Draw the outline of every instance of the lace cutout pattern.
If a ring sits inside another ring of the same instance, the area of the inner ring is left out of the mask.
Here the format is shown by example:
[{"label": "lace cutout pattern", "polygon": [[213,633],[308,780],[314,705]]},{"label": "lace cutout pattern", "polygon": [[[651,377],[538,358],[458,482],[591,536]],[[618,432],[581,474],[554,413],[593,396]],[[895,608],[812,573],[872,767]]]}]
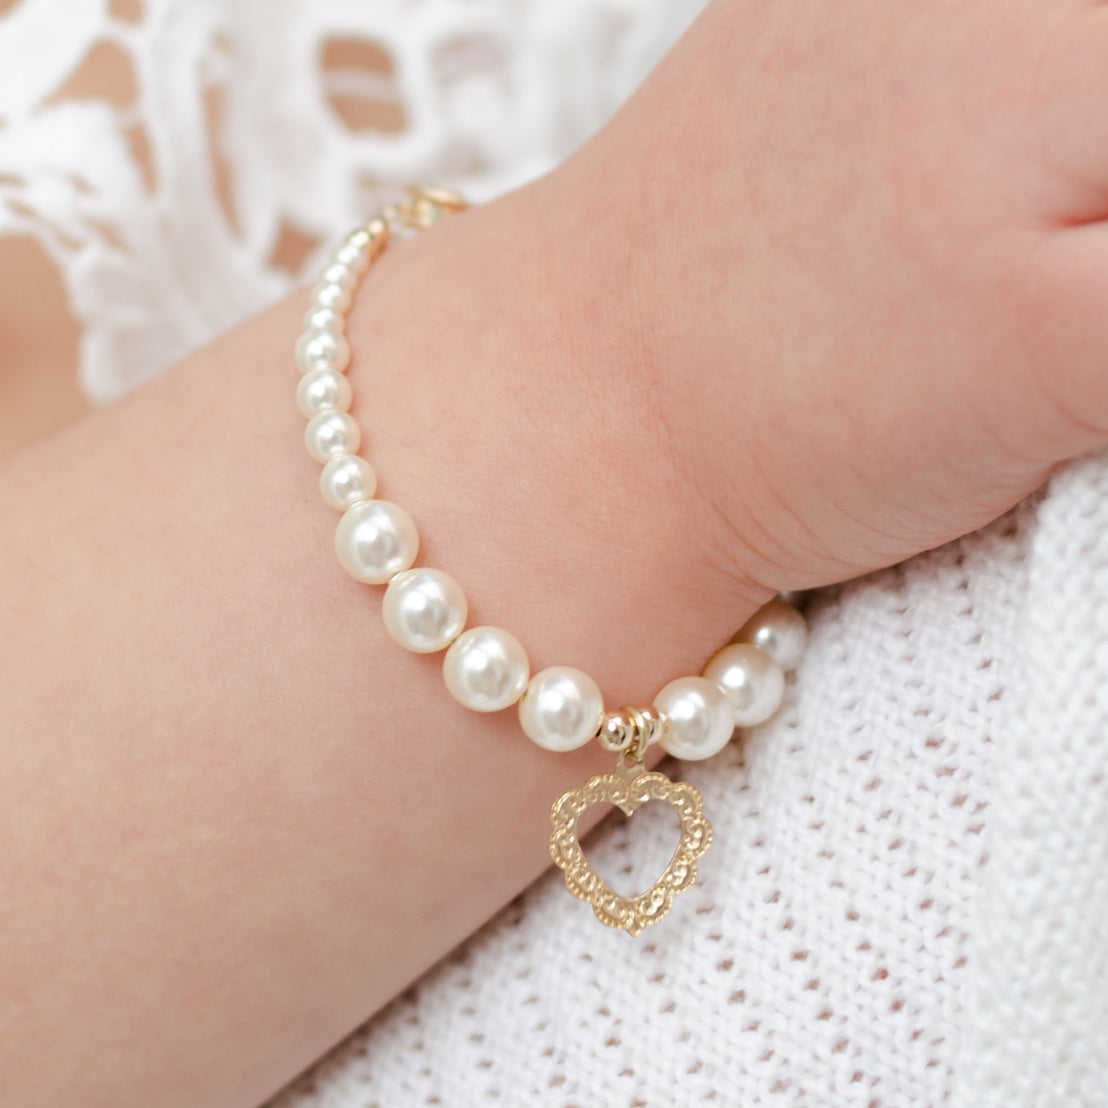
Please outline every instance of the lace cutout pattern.
[{"label": "lace cutout pattern", "polygon": [[185,0],[97,0],[67,5],[62,18],[55,0],[18,0],[0,16],[0,233],[30,233],[42,242],[63,274],[72,310],[83,326],[80,376],[91,399],[106,402],[278,297],[321,263],[324,246],[378,204],[386,188],[399,182],[428,179],[453,185],[479,201],[544,172],[598,128],[703,5],[703,0]]}]

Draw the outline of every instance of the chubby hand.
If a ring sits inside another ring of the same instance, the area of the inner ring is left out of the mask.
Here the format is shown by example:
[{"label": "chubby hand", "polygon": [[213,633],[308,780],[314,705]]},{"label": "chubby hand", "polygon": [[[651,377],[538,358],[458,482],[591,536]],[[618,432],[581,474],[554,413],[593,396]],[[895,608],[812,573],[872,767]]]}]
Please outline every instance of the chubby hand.
[{"label": "chubby hand", "polygon": [[606,129],[537,189],[549,247],[539,260],[568,294],[567,318],[589,321],[594,339],[575,352],[588,389],[614,421],[609,454],[667,459],[709,560],[766,589],[819,585],[893,563],[986,523],[1041,483],[1059,461],[1101,446],[1108,437],[1108,8],[1091,1],[856,0],[848,4],[718,0]]}]

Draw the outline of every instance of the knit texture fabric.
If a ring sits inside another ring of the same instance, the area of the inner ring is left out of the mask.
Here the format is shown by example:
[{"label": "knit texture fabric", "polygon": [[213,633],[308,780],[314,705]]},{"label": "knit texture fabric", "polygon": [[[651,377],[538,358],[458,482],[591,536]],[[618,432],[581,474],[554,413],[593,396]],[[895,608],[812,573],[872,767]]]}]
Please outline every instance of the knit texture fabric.
[{"label": "knit texture fabric", "polygon": [[[552,871],[401,998],[271,1103],[271,1108],[387,1108],[430,1105],[666,1108],[685,1105],[1012,1108],[1097,1108],[1108,1103],[1108,464],[1094,458],[1068,468],[1043,492],[984,530],[913,561],[821,595],[811,605],[812,647],[779,715],[712,760],[675,768],[700,788],[716,833],[697,887],[676,901],[671,916],[636,940],[602,928]],[[631,834],[663,863],[676,838],[671,826],[635,819],[602,827],[588,845],[598,870],[630,880]]]}]

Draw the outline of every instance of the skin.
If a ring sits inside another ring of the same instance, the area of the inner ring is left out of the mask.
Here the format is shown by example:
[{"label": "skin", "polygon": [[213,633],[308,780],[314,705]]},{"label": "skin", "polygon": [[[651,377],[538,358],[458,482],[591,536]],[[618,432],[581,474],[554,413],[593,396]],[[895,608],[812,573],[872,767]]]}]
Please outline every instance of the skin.
[{"label": "skin", "polygon": [[0,357],[0,461],[72,423],[85,414],[89,407],[79,388],[75,363],[80,332],[66,310],[62,283],[43,250],[27,236],[0,236],[0,286],[5,290],[0,302],[0,341],[3,353]]},{"label": "skin", "polygon": [[[550,177],[393,252],[366,278],[350,320],[355,409],[386,496],[408,507],[422,529],[424,563],[444,566],[467,588],[474,622],[507,625],[529,649],[534,668],[566,662],[594,674],[612,703],[644,703],[673,675],[692,672],[776,588],[823,584],[894,562],[980,525],[1043,481],[1061,460],[1103,445],[1107,423],[1108,113],[1108,7],[1090,2],[856,0],[852,5],[715,3],[605,130]],[[335,517],[316,495],[317,466],[300,451],[290,350],[305,301],[298,297],[246,325],[169,373],[0,468],[0,717],[3,918],[0,922],[0,1072],[19,1105],[254,1105],[470,932],[543,869],[548,801],[608,759],[543,754],[521,738],[510,712],[486,719],[462,711],[443,691],[435,660],[404,655],[380,629],[376,596],[343,576],[330,549]]]},{"label": "skin", "polygon": [[[511,712],[490,719],[465,712],[444,692],[437,659],[407,655],[386,637],[378,617],[379,593],[354,583],[337,567],[331,542],[337,516],[318,499],[318,466],[304,453],[290,350],[306,301],[298,296],[60,436],[16,456],[0,476],[0,579],[15,583],[3,595],[0,659],[3,757],[0,886],[7,892],[0,963],[0,1069],[22,1105],[256,1104],[478,926],[545,867],[550,801],[611,761],[597,750],[561,756],[542,753],[523,737]],[[611,703],[646,703],[671,676],[695,671],[759,602],[724,571],[701,572],[697,537],[683,526],[680,486],[664,458],[592,449],[610,433],[609,413],[588,398],[545,276],[526,263],[544,247],[531,214],[538,196],[520,195],[465,216],[391,255],[365,280],[351,319],[355,408],[387,495],[410,509],[424,536],[423,563],[447,567],[467,589],[473,622],[507,625],[528,646],[534,666],[575,663],[599,680]],[[512,325],[489,329],[485,305],[498,304]],[[659,505],[649,516],[638,511],[644,495]]]}]

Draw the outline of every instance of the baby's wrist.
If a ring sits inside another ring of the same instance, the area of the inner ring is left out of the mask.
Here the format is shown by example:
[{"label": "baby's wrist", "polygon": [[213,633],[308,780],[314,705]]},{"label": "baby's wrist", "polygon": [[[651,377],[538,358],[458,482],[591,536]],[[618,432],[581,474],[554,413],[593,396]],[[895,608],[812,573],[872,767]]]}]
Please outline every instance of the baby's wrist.
[{"label": "baby's wrist", "polygon": [[479,620],[498,623],[522,611],[521,637],[551,652],[534,664],[575,664],[591,672],[616,696],[645,701],[674,672],[694,672],[768,594],[715,561],[697,532],[698,490],[673,467],[648,410],[638,403],[628,378],[634,360],[599,314],[579,315],[580,291],[558,283],[565,258],[551,259],[546,222],[534,217],[534,204],[549,201],[541,186],[448,221],[432,233],[391,252],[363,281],[349,320],[356,415],[383,480],[379,495],[409,507],[426,541],[428,563],[441,564],[463,582]]}]

